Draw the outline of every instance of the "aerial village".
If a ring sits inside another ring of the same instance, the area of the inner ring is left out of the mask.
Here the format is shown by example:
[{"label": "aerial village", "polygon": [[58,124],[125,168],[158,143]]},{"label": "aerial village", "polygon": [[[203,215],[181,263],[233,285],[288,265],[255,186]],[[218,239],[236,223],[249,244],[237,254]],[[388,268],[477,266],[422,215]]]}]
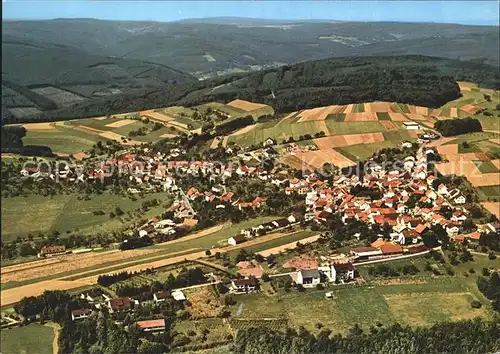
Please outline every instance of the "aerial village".
[{"label": "aerial village", "polygon": [[[249,200],[229,189],[232,184],[257,179],[273,185],[283,194],[303,201],[304,213],[295,212],[243,230],[227,239],[226,247],[240,246],[265,234],[293,228],[308,228],[320,231],[323,238],[330,232],[321,227],[337,214],[344,223],[354,219],[370,227],[377,226],[390,230],[368,245],[359,232],[346,236],[356,244],[345,253],[331,252],[327,255],[316,256],[306,253],[288,259],[278,268],[286,270],[292,284],[306,288],[328,283],[332,285],[363,281],[357,274],[356,265],[403,258],[429,252],[432,248],[425,245],[422,237],[435,225],[441,226],[451,240],[458,243],[477,243],[481,235],[500,231],[500,222],[479,225],[473,230],[465,230],[463,226],[468,216],[467,199],[460,189],[444,185],[428,168],[428,155],[435,155],[436,151],[423,145],[412,150],[412,143],[404,142],[402,148],[414,153],[408,153],[399,169],[385,168],[373,161],[360,179],[356,174],[349,176],[338,174],[328,179],[313,171],[304,171],[301,179],[283,167],[264,168],[251,162],[252,159],[275,158],[274,141],[268,139],[260,152],[233,154],[244,163],[217,164],[210,162],[177,160],[187,152],[174,148],[167,154],[155,153],[146,149],[122,154],[103,166],[88,164],[64,168],[53,173],[35,168],[25,167],[20,174],[25,178],[55,178],[55,173],[62,179],[76,183],[92,183],[96,180],[109,178],[112,170],[122,173],[127,182],[127,193],[134,194],[158,190],[166,191],[175,196],[173,203],[167,209],[169,217],[151,219],[134,230],[140,238],[155,239],[159,234],[173,239],[183,235],[196,225],[201,216],[193,206],[193,202],[208,203],[216,209],[258,210],[266,206],[266,194]],[[238,276],[231,279],[211,274],[203,277],[202,284],[211,285],[225,282],[230,294],[238,294],[259,291],[260,282],[269,276],[255,259],[244,259],[236,264]],[[105,307],[113,314],[127,313],[141,306],[137,296],[113,297],[102,291],[95,290],[80,295],[89,305],[72,311],[72,320],[77,321],[90,315],[94,309]],[[187,300],[182,288],[154,293],[151,302],[158,304],[170,298],[181,302]],[[152,319],[136,322],[141,331],[161,331],[165,329],[165,320]],[[40,253],[39,257],[49,257],[72,252],[63,246],[45,246]],[[201,183],[196,186],[182,183],[188,175],[190,181],[203,177],[209,180],[208,188],[201,189]],[[351,194],[353,188],[379,192],[379,199]],[[269,268],[273,267],[272,257],[268,257]],[[331,292],[325,292],[325,298],[331,296]],[[272,277],[283,275],[275,272]]]}]

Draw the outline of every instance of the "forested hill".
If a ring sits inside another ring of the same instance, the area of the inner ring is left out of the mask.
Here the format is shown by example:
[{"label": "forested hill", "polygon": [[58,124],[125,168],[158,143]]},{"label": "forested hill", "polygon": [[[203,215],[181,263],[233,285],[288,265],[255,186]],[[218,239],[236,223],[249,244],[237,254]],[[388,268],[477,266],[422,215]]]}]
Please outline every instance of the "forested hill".
[{"label": "forested hill", "polygon": [[137,94],[124,94],[80,102],[70,107],[43,113],[43,117],[31,117],[31,120],[40,120],[51,121],[96,116],[111,113],[129,112],[173,105],[193,105],[213,101],[225,102],[237,98],[270,104],[279,112],[288,112],[300,109],[333,104],[343,104],[376,101],[392,101],[431,107],[438,107],[449,101],[457,98],[460,94],[456,80],[472,81],[488,87],[499,87],[499,78],[495,68],[489,65],[422,56],[400,56],[398,57],[371,57],[339,58],[307,62],[254,73],[246,73],[198,82],[173,85],[167,85],[164,89],[152,91],[142,91]]}]

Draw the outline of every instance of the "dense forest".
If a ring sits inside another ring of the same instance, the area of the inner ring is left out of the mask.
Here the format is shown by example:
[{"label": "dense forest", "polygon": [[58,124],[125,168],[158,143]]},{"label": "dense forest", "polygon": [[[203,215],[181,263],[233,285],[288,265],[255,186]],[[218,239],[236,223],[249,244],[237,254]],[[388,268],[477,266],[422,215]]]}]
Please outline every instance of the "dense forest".
[{"label": "dense forest", "polygon": [[235,342],[235,352],[250,354],[279,353],[376,353],[490,353],[500,350],[500,324],[497,318],[494,322],[488,323],[479,320],[437,324],[429,328],[417,328],[403,327],[397,324],[384,328],[378,328],[372,327],[369,333],[365,333],[356,324],[345,337],[340,335],[330,336],[331,332],[325,329],[315,337],[304,329],[297,331],[289,329],[285,332],[277,332],[264,328],[258,328],[239,330]]},{"label": "dense forest", "polygon": [[[263,71],[230,75],[210,80],[178,84],[167,84],[164,88],[152,90],[144,89],[132,94],[124,94],[79,102],[70,107],[56,110],[46,111],[40,116],[25,117],[21,121],[48,121],[63,120],[124,112],[130,112],[172,105],[195,105],[213,101],[226,102],[237,98],[269,104],[278,112],[289,112],[301,109],[334,104],[343,104],[376,101],[392,101],[431,107],[438,107],[449,101],[461,96],[456,80],[472,81],[488,87],[499,87],[499,77],[494,67],[488,65],[437,58],[418,56],[401,56],[399,57],[362,57],[338,58],[306,62]],[[12,117],[4,116],[4,123],[17,121]]]},{"label": "dense forest", "polygon": [[438,121],[434,124],[434,128],[440,132],[444,136],[452,136],[469,133],[476,132],[481,132],[482,128],[481,124],[478,119],[470,118],[463,119],[447,120],[442,120]]}]

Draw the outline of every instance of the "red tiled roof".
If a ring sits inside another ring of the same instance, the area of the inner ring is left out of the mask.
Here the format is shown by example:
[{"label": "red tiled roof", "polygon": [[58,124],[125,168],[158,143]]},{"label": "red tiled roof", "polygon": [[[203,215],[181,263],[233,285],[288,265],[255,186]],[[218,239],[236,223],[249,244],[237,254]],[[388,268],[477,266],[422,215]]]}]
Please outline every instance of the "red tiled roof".
[{"label": "red tiled roof", "polygon": [[399,245],[395,245],[391,243],[386,243],[380,247],[380,251],[381,250],[383,254],[389,254],[402,253],[403,251],[402,247]]},{"label": "red tiled roof", "polygon": [[165,320],[163,319],[159,319],[155,320],[149,320],[137,321],[136,324],[139,328],[144,329],[161,327],[165,327]]},{"label": "red tiled roof", "polygon": [[73,310],[72,313],[75,316],[83,315],[87,315],[91,314],[92,310],[90,309],[76,309],[78,310]]}]

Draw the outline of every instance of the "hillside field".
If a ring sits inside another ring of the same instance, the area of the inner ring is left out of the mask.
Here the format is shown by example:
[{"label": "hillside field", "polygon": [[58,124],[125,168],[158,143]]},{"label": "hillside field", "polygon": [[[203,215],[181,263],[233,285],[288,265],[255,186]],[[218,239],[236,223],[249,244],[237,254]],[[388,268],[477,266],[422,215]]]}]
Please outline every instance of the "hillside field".
[{"label": "hillside field", "polygon": [[[66,230],[72,231],[79,230],[80,233],[86,233],[117,230],[128,225],[135,219],[154,216],[164,210],[163,205],[171,203],[171,196],[166,193],[150,194],[142,200],[139,196],[135,202],[121,195],[107,194],[92,196],[90,200],[82,200],[76,195],[58,195],[51,197],[46,197],[38,195],[31,195],[27,197],[16,197],[2,199],[2,241],[8,241],[20,236],[26,236],[30,233],[34,235],[39,232],[45,233],[58,230],[62,235],[66,235]],[[144,201],[155,199],[160,199],[160,204],[142,215],[136,211]],[[118,217],[111,219],[109,215],[118,205],[124,212],[123,221]],[[94,215],[93,211],[103,210],[104,215]],[[132,213],[132,217],[128,215],[128,211]]]}]

